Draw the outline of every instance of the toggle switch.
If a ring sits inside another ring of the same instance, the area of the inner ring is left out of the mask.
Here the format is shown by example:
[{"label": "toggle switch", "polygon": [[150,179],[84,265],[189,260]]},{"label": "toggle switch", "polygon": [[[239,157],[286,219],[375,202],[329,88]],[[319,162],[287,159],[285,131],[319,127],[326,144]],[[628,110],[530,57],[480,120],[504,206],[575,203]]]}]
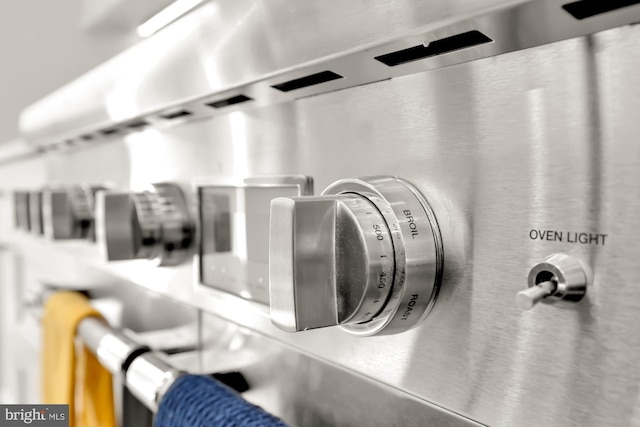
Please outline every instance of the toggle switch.
[{"label": "toggle switch", "polygon": [[542,282],[518,293],[516,297],[516,303],[519,309],[524,311],[529,310],[545,298],[553,294],[557,288],[557,284],[553,279],[548,281]]},{"label": "toggle switch", "polygon": [[553,254],[532,268],[528,277],[528,288],[518,293],[516,297],[516,306],[522,310],[529,310],[539,303],[554,303],[562,301],[577,302],[581,300],[586,293],[587,285],[586,272],[578,260],[566,254]]}]

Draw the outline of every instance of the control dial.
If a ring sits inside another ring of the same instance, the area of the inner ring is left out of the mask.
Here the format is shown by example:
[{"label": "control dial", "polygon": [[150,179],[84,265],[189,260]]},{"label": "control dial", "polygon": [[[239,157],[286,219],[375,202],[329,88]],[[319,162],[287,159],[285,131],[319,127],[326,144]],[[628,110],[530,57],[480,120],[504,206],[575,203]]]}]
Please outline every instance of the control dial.
[{"label": "control dial", "polygon": [[44,233],[43,208],[42,210],[42,197],[43,199],[42,191],[30,191],[28,196],[29,214],[30,231],[36,235],[43,235]]},{"label": "control dial", "polygon": [[429,313],[436,299],[442,274],[443,254],[439,229],[434,215],[426,200],[412,185],[401,179],[393,177],[373,177],[338,181],[326,189],[322,195],[273,199],[271,206],[270,243],[270,300],[272,322],[280,328],[292,332],[337,325],[354,334],[368,335],[400,332],[417,325]]},{"label": "control dial", "polygon": [[44,235],[53,240],[76,239],[94,239],[94,196],[97,191],[105,189],[101,186],[91,186],[72,185],[61,187],[45,189],[42,193],[42,212]]},{"label": "control dial", "polygon": [[177,185],[167,183],[153,184],[149,191],[134,193],[105,192],[98,197],[96,206],[97,232],[97,239],[108,261],[142,259],[156,260],[159,265],[175,265],[181,263],[191,254],[190,249],[194,239],[194,227],[183,192]]}]

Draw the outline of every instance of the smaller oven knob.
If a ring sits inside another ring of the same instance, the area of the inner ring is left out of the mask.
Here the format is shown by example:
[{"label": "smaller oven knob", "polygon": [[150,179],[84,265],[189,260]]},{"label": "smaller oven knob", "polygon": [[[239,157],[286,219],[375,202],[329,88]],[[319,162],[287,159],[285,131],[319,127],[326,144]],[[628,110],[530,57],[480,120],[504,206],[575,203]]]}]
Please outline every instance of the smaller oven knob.
[{"label": "smaller oven knob", "polygon": [[137,193],[104,192],[98,197],[96,206],[97,230],[97,239],[108,261],[142,259],[156,260],[159,265],[175,265],[181,263],[191,254],[190,249],[194,239],[194,227],[184,194],[178,185],[163,183],[153,185],[151,190]]},{"label": "smaller oven knob", "polygon": [[326,189],[323,195],[273,199],[271,204],[270,227],[270,303],[272,322],[281,329],[291,332],[336,325],[353,334],[365,335],[397,333],[418,325],[429,313],[436,299],[442,274],[443,253],[438,226],[430,206],[416,188],[402,179],[394,177],[373,177],[338,181]]},{"label": "smaller oven knob", "polygon": [[15,228],[27,231],[31,230],[30,197],[30,193],[26,191],[16,191],[13,193],[14,211],[14,220]]},{"label": "smaller oven knob", "polygon": [[30,191],[29,194],[29,210],[30,220],[29,218],[30,230],[34,235],[43,235],[44,233],[43,211],[42,206],[42,197],[43,199],[42,191]]},{"label": "smaller oven knob", "polygon": [[44,234],[49,238],[55,240],[92,238],[94,221],[94,192],[103,187],[88,187],[76,185],[57,188],[46,188],[42,194],[42,211]]}]

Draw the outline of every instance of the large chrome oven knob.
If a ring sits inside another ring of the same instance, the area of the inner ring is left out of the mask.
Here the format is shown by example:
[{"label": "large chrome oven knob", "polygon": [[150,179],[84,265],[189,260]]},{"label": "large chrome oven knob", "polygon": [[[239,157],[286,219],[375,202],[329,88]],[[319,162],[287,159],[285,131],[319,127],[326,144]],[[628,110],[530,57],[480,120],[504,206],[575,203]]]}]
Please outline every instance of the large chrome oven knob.
[{"label": "large chrome oven knob", "polygon": [[394,271],[394,255],[390,232],[384,219],[373,203],[364,197],[353,194],[342,195],[275,199],[272,204],[271,217],[272,264],[271,268],[274,320],[279,321],[277,303],[284,298],[298,297],[298,301],[291,301],[297,312],[295,316],[289,316],[288,310],[278,324],[286,330],[302,330],[327,326],[366,322],[371,320],[382,311],[392,286]]},{"label": "large chrome oven knob", "polygon": [[181,263],[190,255],[194,237],[194,225],[190,215],[185,197],[179,186],[167,183],[153,184],[149,191],[134,193],[104,192],[98,196],[96,206],[97,240],[108,261],[142,259],[156,260],[159,265],[175,265]]},{"label": "large chrome oven knob", "polygon": [[324,191],[323,195],[273,199],[271,206],[270,243],[270,301],[272,322],[280,328],[292,332],[337,325],[354,334],[368,335],[400,332],[417,325],[429,313],[436,299],[442,274],[443,254],[439,229],[434,215],[426,200],[411,184],[391,176],[337,181]]},{"label": "large chrome oven knob", "polygon": [[94,193],[104,187],[92,186],[71,185],[57,188],[47,188],[42,193],[42,212],[44,235],[53,240],[76,239],[92,239],[94,234]]}]

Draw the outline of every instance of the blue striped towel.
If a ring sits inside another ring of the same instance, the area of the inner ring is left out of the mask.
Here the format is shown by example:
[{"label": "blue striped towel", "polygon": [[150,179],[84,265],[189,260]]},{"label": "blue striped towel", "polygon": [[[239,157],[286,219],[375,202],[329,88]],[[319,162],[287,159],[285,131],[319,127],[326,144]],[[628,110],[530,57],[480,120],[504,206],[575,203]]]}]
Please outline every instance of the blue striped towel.
[{"label": "blue striped towel", "polygon": [[153,427],[288,427],[285,423],[245,400],[238,394],[221,383],[209,377],[193,375],[186,375],[177,379],[161,400]]}]

